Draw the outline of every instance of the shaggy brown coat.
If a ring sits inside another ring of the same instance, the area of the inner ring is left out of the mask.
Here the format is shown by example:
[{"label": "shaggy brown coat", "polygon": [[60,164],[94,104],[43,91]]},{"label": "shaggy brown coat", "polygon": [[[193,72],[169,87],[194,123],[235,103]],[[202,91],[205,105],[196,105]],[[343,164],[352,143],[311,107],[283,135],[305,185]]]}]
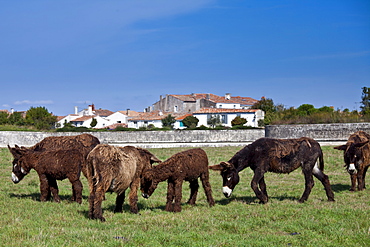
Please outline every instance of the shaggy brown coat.
[{"label": "shaggy brown coat", "polygon": [[[222,162],[218,165],[210,166],[210,169],[221,171],[221,175],[223,178],[223,192],[226,197],[231,196],[232,191],[239,181],[239,172],[249,166],[254,171],[254,175],[251,184],[253,190],[261,203],[268,203],[268,198],[264,176],[265,172],[285,173],[289,173],[301,166],[305,179],[305,190],[298,202],[302,202],[306,201],[314,184],[313,175],[320,180],[324,186],[329,201],[334,201],[334,195],[331,189],[328,176],[323,173],[324,166],[323,155],[320,145],[315,140],[305,137],[298,139],[278,139],[262,138],[245,147],[234,155],[228,162]],[[319,160],[319,166],[316,164]]]},{"label": "shaggy brown coat", "polygon": [[[44,138],[43,140],[29,149],[36,151],[52,150],[52,149],[56,150],[63,149],[76,149],[81,152],[82,155],[86,158],[89,153],[96,145],[100,144],[99,139],[94,136],[90,134],[83,134],[72,136],[53,136]],[[82,171],[86,178],[86,169],[84,165]]]},{"label": "shaggy brown coat", "polygon": [[350,191],[356,191],[356,180],[357,182],[357,187],[359,191],[366,189],[365,183],[365,179],[366,173],[370,165],[370,135],[363,131],[358,131],[350,136],[346,144],[339,146],[333,148],[344,151],[344,158],[345,164],[347,171],[350,175],[351,182],[351,186]]},{"label": "shaggy brown coat", "polygon": [[45,201],[49,200],[52,193],[55,202],[60,202],[60,198],[58,194],[58,186],[56,180],[62,180],[68,178],[72,185],[72,191],[73,193],[72,200],[81,203],[82,201],[82,184],[80,180],[80,176],[81,170],[84,165],[85,159],[81,152],[75,149],[67,150],[48,150],[40,152],[17,147],[15,148],[8,147],[11,153],[15,156],[19,155],[20,157],[17,161],[17,163],[13,163],[13,168],[12,179],[14,183],[18,183],[23,177],[29,173],[31,169],[34,169],[38,174],[40,182],[40,187],[41,195],[40,200]]},{"label": "shaggy brown coat", "polygon": [[144,170],[151,168],[154,162],[162,162],[147,150],[130,146],[122,147],[116,147],[103,144],[99,144],[90,152],[87,158],[87,176],[90,190],[89,205],[89,218],[94,219],[100,219],[101,221],[105,221],[105,219],[102,215],[102,210],[101,205],[106,192],[117,192],[116,204],[114,212],[122,212],[122,207],[125,196],[125,192],[129,186],[130,188],[129,199],[130,211],[133,213],[138,213],[137,201],[138,201],[137,191],[140,184],[140,177]]},{"label": "shaggy brown coat", "polygon": [[191,192],[188,204],[194,205],[195,203],[199,186],[198,181],[200,177],[209,205],[212,206],[215,204],[212,194],[211,186],[209,182],[208,158],[204,150],[199,148],[195,149],[192,149],[178,153],[174,155],[162,163],[143,173],[141,181],[141,190],[145,199],[152,195],[158,184],[160,182],[167,180],[168,184],[167,195],[167,200],[165,210],[172,212],[181,212],[182,184],[184,180],[190,182],[190,186]]},{"label": "shaggy brown coat", "polygon": [[[73,149],[77,150],[86,158],[88,154],[94,147],[101,142],[94,136],[90,134],[79,134],[81,135],[69,136],[53,136],[44,138],[43,140],[33,146],[29,148],[23,147],[19,148],[16,144],[14,149],[19,149],[35,151],[56,150],[69,150]],[[14,158],[13,164],[16,164],[21,157],[22,153],[15,151],[10,153],[12,153]],[[86,170],[85,165],[82,167],[82,171],[86,178]]]}]

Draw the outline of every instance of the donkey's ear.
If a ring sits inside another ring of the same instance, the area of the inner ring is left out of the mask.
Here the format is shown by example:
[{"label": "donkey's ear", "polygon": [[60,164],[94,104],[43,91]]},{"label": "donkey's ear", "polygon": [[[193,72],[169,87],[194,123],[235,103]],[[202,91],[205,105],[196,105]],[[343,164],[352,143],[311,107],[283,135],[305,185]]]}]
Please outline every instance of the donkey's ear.
[{"label": "donkey's ear", "polygon": [[209,166],[210,171],[211,170],[218,171],[222,171],[224,169],[219,163],[218,165],[215,165]]},{"label": "donkey's ear", "polygon": [[225,169],[229,168],[233,168],[233,164],[232,164],[228,162],[221,162],[220,165]]},{"label": "donkey's ear", "polygon": [[342,146],[337,146],[332,148],[339,150],[343,150],[343,151],[347,149],[347,145],[340,145]]}]

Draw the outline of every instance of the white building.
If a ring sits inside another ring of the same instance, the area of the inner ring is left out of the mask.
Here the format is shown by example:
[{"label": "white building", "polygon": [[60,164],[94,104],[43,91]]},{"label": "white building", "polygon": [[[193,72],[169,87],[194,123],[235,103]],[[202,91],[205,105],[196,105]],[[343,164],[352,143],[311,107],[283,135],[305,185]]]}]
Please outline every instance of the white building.
[{"label": "white building", "polygon": [[193,113],[193,116],[199,119],[198,127],[202,125],[209,126],[208,123],[209,119],[213,117],[219,117],[222,125],[228,127],[232,127],[231,122],[238,116],[247,120],[245,126],[258,127],[258,121],[264,118],[264,112],[259,109],[234,109],[214,108],[203,108]]},{"label": "white building", "polygon": [[84,109],[80,111],[75,106],[75,114],[70,114],[64,117],[59,119],[58,126],[63,127],[65,123],[70,123],[76,127],[84,127],[91,128],[91,123],[93,119],[97,120],[97,125],[93,128],[114,128],[118,126],[122,126],[127,127],[127,121],[129,116],[135,116],[138,112],[128,110],[126,111],[120,111],[114,112],[107,110],[99,109],[95,109],[94,105],[89,105],[87,109]]}]

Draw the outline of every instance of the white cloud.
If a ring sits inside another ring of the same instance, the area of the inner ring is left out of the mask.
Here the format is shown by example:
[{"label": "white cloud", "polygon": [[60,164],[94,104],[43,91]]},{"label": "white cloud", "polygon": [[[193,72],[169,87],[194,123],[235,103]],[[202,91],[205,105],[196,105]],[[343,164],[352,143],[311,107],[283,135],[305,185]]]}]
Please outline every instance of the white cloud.
[{"label": "white cloud", "polygon": [[43,100],[33,101],[27,100],[23,100],[21,101],[16,101],[15,100],[14,105],[48,105],[53,104],[53,101],[49,100]]}]

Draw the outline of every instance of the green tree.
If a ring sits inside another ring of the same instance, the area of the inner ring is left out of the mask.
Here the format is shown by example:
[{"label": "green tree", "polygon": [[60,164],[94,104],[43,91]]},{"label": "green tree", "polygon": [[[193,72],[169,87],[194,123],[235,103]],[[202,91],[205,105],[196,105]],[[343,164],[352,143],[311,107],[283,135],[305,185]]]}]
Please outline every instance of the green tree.
[{"label": "green tree", "polygon": [[271,113],[276,112],[276,106],[274,104],[273,100],[268,98],[262,97],[261,100],[260,100],[253,105],[252,106],[251,108],[254,109],[260,109],[264,111],[266,113]]},{"label": "green tree", "polygon": [[364,115],[370,115],[370,88],[366,87],[363,87],[362,90],[361,104],[363,104],[359,107],[361,108],[361,113]]},{"label": "green tree", "polygon": [[8,121],[9,119],[9,124],[16,125],[24,125],[25,121],[26,120],[22,117],[22,113],[18,112],[14,112],[14,113],[10,115]]},{"label": "green tree", "polygon": [[199,121],[199,119],[193,116],[189,116],[185,117],[182,121],[184,125],[188,128],[195,128],[197,125]]},{"label": "green tree", "polygon": [[303,116],[311,115],[312,114],[316,112],[317,110],[313,105],[309,104],[303,104],[297,108],[298,114],[298,115]]},{"label": "green tree", "polygon": [[221,124],[221,119],[219,115],[215,115],[211,116],[207,121],[207,124],[211,126],[213,128],[217,127],[216,126]]},{"label": "green tree", "polygon": [[273,100],[268,98],[263,97],[250,108],[255,109],[260,109],[264,111],[265,112],[264,123],[260,122],[259,125],[260,126],[268,125],[272,123],[272,122],[277,116],[276,117],[277,108],[274,104]]},{"label": "green tree", "polygon": [[7,112],[1,111],[0,112],[0,123],[1,125],[9,123],[8,122],[8,118],[9,114]]},{"label": "green tree", "polygon": [[92,118],[92,120],[90,124],[90,127],[93,128],[97,125],[98,122],[97,121],[95,118]]},{"label": "green tree", "polygon": [[57,117],[48,112],[48,110],[44,107],[32,107],[27,111],[26,116],[26,120],[25,118],[26,123],[35,126],[36,129],[40,130],[44,130],[51,129],[57,120]]},{"label": "green tree", "polygon": [[175,117],[174,117],[170,114],[161,120],[163,128],[164,127],[170,127],[172,129],[174,125],[175,121],[176,123]]},{"label": "green tree", "polygon": [[247,120],[246,119],[239,116],[235,117],[231,122],[232,126],[241,126],[247,123]]}]

